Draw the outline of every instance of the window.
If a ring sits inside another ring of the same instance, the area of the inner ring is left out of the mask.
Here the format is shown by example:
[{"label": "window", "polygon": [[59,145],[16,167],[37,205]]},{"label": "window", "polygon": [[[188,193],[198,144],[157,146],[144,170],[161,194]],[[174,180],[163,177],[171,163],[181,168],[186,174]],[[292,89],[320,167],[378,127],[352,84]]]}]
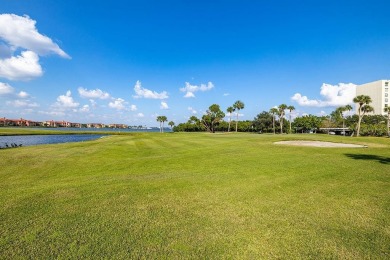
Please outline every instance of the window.
[{"label": "window", "polygon": [[388,92],[388,88],[385,88],[385,92]]},{"label": "window", "polygon": [[385,102],[387,103],[388,102],[388,98],[385,98]]},{"label": "window", "polygon": [[388,107],[388,104],[383,105],[386,107]]},{"label": "window", "polygon": [[388,97],[388,93],[385,93],[385,97]]},{"label": "window", "polygon": [[385,82],[385,86],[388,86],[389,82]]}]

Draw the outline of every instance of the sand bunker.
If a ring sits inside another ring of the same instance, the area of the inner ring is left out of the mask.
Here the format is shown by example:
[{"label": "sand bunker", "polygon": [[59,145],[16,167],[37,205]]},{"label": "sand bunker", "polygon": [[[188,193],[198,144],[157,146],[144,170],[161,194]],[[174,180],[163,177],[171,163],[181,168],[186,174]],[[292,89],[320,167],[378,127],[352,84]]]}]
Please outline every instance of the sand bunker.
[{"label": "sand bunker", "polygon": [[295,140],[297,141],[285,141],[275,142],[275,144],[287,145],[300,146],[322,147],[334,147],[353,148],[359,148],[368,147],[364,145],[351,144],[337,143],[318,141],[301,141]]}]

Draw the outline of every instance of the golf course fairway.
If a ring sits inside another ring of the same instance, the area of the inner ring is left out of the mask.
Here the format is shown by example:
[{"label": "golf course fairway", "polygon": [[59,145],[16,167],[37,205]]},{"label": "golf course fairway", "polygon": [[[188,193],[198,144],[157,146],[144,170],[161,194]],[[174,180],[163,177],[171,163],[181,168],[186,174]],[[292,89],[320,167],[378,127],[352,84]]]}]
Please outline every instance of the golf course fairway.
[{"label": "golf course fairway", "polygon": [[[84,142],[34,146],[0,150],[0,259],[82,258],[139,259],[267,259],[271,258],[352,259],[390,259],[390,138],[357,138],[322,135],[286,135],[183,133],[137,133],[133,134],[108,136],[97,140]],[[360,144],[367,148],[334,148],[275,145],[274,141],[308,140]]]}]

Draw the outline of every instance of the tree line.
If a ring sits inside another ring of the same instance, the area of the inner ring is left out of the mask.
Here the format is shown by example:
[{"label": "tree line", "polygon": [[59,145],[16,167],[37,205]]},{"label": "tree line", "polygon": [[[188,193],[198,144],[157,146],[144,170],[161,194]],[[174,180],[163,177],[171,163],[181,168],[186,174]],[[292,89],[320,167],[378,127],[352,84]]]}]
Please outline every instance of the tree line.
[{"label": "tree line", "polygon": [[[168,123],[175,132],[192,132],[207,131],[212,133],[219,132],[230,132],[233,124],[235,125],[235,132],[251,132],[281,134],[317,132],[325,132],[332,128],[338,128],[345,129],[341,132],[346,135],[346,129],[352,129],[349,132],[357,136],[390,136],[390,107],[385,107],[384,111],[387,112],[387,116],[379,115],[366,115],[374,110],[370,104],[372,101],[369,96],[361,95],[354,98],[353,102],[357,104],[357,115],[345,115],[352,110],[352,106],[348,105],[337,108],[328,116],[305,115],[292,119],[292,113],[296,108],[290,105],[282,104],[267,111],[263,111],[255,116],[253,120],[247,120],[239,121],[239,111],[245,108],[245,105],[240,99],[226,109],[227,115],[221,109],[218,104],[212,104],[201,118],[195,116],[191,116],[188,121],[177,125],[172,121]],[[163,132],[164,124],[168,119],[164,116],[158,116],[156,120],[160,122],[160,131]],[[223,120],[228,115],[228,121]],[[232,119],[235,112],[235,120]]]}]

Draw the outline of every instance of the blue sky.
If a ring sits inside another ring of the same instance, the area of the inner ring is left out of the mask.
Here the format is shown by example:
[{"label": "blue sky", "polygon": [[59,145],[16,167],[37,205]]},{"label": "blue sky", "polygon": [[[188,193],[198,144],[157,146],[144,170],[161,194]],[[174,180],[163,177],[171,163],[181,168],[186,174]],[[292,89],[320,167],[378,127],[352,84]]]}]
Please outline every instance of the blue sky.
[{"label": "blue sky", "polygon": [[176,123],[184,122],[192,115],[200,116],[211,104],[218,103],[224,111],[238,99],[246,103],[240,118],[250,120],[262,111],[283,103],[296,106],[295,117],[309,112],[317,115],[329,113],[338,106],[350,103],[355,85],[390,77],[390,1],[228,1],[78,1],[22,0],[12,1],[0,0],[0,117],[42,120],[65,120],[77,122],[96,122],[156,126],[156,115],[164,115]]}]

